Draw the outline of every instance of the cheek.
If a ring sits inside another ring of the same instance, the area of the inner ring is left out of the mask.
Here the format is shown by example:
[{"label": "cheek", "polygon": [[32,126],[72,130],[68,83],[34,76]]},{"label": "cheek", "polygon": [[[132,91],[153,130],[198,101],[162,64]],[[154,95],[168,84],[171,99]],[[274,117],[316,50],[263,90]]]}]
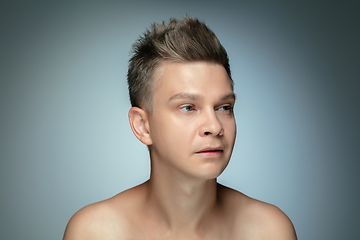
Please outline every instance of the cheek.
[{"label": "cheek", "polygon": [[191,142],[192,137],[193,138],[195,130],[194,131],[194,126],[190,124],[182,122],[179,123],[173,122],[170,127],[167,128],[168,139],[169,143],[170,141],[175,143],[178,144],[178,147],[181,148],[181,146],[186,145]]},{"label": "cheek", "polygon": [[235,119],[230,119],[226,121],[225,120],[223,124],[224,128],[224,129],[227,133],[228,137],[233,139],[234,140],[235,140],[236,134],[236,124]]},{"label": "cheek", "polygon": [[168,148],[173,148],[175,147],[180,148],[185,145],[189,140],[189,135],[190,128],[189,124],[181,122],[176,119],[169,117],[164,117],[162,118],[154,119],[150,127],[151,131],[151,137],[155,145],[162,146]]},{"label": "cheek", "polygon": [[167,148],[171,148],[173,152],[177,152],[175,153],[180,156],[180,155],[187,154],[188,150],[192,150],[195,139],[198,132],[194,120],[192,123],[188,122],[183,122],[179,121],[177,122],[173,121],[172,124],[167,127],[164,134],[166,134],[164,144],[165,144]]}]

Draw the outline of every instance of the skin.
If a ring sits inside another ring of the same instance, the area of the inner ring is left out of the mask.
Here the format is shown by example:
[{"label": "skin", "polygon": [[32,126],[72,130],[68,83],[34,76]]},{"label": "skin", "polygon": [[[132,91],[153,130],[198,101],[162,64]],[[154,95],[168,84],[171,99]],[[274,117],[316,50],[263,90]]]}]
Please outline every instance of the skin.
[{"label": "skin", "polygon": [[275,206],[253,199],[237,191],[218,184],[216,179],[226,167],[230,159],[236,136],[236,127],[234,115],[232,110],[235,103],[235,96],[232,91],[227,73],[221,65],[204,62],[178,63],[173,62],[165,62],[157,69],[155,81],[156,86],[153,97],[153,110],[150,115],[146,110],[134,107],[129,112],[129,121],[134,134],[140,141],[149,146],[151,163],[151,172],[149,181],[123,192],[107,200],[84,207],[73,216],[69,222],[64,235],[64,240],[97,239],[240,239],[294,240],[296,236],[292,223],[284,213]]}]

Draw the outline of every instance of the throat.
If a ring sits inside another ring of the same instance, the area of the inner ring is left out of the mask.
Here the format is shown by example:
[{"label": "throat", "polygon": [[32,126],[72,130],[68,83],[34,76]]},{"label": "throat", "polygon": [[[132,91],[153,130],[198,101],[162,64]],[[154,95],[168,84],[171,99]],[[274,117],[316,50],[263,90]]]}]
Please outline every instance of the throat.
[{"label": "throat", "polygon": [[156,219],[165,224],[170,229],[178,229],[183,228],[192,229],[197,228],[203,224],[215,211],[218,206],[217,191],[217,185],[216,180],[209,180],[196,184],[190,186],[183,183],[181,184],[171,184],[164,182],[156,182],[155,179],[150,179],[147,183],[148,192],[147,197],[147,202],[149,214],[156,216]]}]

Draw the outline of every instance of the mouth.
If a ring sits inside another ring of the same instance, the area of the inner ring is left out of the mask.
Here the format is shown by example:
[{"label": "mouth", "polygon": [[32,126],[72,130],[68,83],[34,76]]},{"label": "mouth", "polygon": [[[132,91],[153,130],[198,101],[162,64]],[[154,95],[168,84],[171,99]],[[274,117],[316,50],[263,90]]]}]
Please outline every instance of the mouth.
[{"label": "mouth", "polygon": [[206,148],[201,150],[195,153],[197,154],[205,156],[218,156],[222,154],[223,153],[223,149],[222,147],[219,147],[215,148]]}]

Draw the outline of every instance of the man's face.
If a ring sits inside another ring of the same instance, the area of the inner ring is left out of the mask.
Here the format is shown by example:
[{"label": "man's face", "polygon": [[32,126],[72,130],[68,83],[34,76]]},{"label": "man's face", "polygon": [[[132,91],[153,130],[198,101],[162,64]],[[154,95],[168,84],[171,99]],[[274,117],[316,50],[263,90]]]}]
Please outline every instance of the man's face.
[{"label": "man's face", "polygon": [[222,65],[204,62],[190,62],[186,63],[166,62],[160,65],[156,72],[154,81],[155,87],[153,98],[153,112],[148,116],[149,122],[149,132],[152,142],[150,148],[152,167],[168,174],[174,174],[178,173],[200,179],[210,179],[218,177],[228,164],[234,144],[236,133],[236,126],[233,111],[235,99],[227,73]]}]

